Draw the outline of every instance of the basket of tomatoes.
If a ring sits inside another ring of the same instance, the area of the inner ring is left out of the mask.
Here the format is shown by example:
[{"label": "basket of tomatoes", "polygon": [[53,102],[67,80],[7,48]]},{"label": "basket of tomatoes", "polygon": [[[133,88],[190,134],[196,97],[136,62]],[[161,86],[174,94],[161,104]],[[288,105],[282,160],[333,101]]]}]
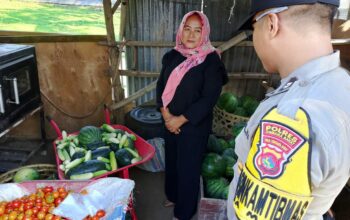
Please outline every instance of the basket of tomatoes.
[{"label": "basket of tomatoes", "polygon": [[[87,208],[83,205],[77,208],[80,204],[79,202],[76,204],[72,203],[72,198],[82,198],[88,195],[89,192],[88,187],[94,185],[96,181],[51,181],[40,180],[36,181],[31,181],[20,183],[15,183],[4,185],[0,185],[0,194],[4,193],[0,198],[0,220],[11,219],[33,220],[37,219],[52,220],[72,219],[71,216],[76,217],[75,210],[80,209],[88,209],[87,214],[74,219],[95,220],[102,219],[114,213],[107,213],[107,209],[110,211],[110,207],[106,209],[100,207],[93,209],[90,207]],[[3,192],[5,188],[7,192]],[[9,195],[6,199],[3,198]]]}]

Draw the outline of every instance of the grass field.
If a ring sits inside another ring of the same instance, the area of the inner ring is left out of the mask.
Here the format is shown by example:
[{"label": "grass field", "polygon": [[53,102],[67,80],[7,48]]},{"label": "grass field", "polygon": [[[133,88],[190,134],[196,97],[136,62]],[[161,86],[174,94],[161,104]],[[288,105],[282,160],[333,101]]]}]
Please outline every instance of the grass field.
[{"label": "grass field", "polygon": [[[102,35],[106,34],[106,30],[104,20],[103,7],[82,6],[62,5],[53,4],[21,2],[20,0],[0,0],[0,30],[35,32],[57,33],[97,35]],[[116,13],[114,16],[114,23],[116,36],[118,36],[120,14]]]}]

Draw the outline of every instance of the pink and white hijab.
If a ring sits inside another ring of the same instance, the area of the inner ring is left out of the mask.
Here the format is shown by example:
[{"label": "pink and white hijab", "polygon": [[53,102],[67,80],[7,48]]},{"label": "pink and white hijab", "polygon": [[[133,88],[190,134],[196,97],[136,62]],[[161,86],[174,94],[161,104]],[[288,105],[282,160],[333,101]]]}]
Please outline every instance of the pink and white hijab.
[{"label": "pink and white hijab", "polygon": [[[174,49],[181,53],[181,54],[187,58],[186,60],[181,63],[174,69],[170,75],[162,95],[163,108],[167,107],[173,98],[176,90],[182,79],[189,70],[194,67],[202,63],[205,59],[208,54],[216,50],[211,44],[209,37],[210,31],[210,27],[208,19],[204,13],[197,11],[191,11],[184,16],[178,30],[176,37],[176,45]],[[183,29],[188,17],[196,13],[201,18],[202,24],[201,40],[199,46],[195,48],[191,49],[186,48],[181,41]]]}]

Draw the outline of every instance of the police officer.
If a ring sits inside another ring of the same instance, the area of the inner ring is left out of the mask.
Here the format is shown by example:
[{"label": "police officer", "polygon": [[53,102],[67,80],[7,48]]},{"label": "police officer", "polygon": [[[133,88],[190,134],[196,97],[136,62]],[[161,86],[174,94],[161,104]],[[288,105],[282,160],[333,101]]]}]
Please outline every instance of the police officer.
[{"label": "police officer", "polygon": [[236,139],[236,152],[238,160],[234,167],[235,176],[231,183],[228,201],[228,219],[235,219],[322,219],[323,214],[327,212],[349,178],[350,167],[350,78],[347,71],[340,66],[339,50],[334,52],[331,41],[331,28],[333,18],[339,4],[339,0],[252,0],[252,12],[244,26],[253,28],[253,41],[256,52],[267,72],[280,74],[282,84],[275,90],[267,94],[246,126]]}]

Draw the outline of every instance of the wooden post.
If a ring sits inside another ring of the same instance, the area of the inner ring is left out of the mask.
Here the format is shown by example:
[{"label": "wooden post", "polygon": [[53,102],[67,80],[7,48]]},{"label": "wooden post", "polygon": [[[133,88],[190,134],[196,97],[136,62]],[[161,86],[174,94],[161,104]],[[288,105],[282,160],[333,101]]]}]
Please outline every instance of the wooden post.
[{"label": "wooden post", "polygon": [[121,17],[120,24],[120,29],[119,36],[119,40],[123,41],[125,34],[125,29],[126,17],[126,13],[127,1],[125,0],[121,0],[122,4],[121,2],[121,12],[120,19]]},{"label": "wooden post", "polygon": [[[112,96],[114,103],[118,103],[124,99],[124,91],[121,85],[120,77],[119,66],[121,55],[119,51],[119,47],[109,47],[110,70],[111,76]],[[118,10],[114,6],[112,10],[111,0],[103,0],[104,13],[105,17],[105,21],[107,33],[107,41],[108,45],[115,45],[115,40],[116,42],[115,36],[113,20],[113,11]],[[124,113],[122,109],[113,112],[114,120],[117,123],[123,124],[124,120]]]}]

